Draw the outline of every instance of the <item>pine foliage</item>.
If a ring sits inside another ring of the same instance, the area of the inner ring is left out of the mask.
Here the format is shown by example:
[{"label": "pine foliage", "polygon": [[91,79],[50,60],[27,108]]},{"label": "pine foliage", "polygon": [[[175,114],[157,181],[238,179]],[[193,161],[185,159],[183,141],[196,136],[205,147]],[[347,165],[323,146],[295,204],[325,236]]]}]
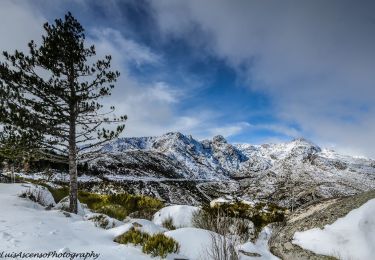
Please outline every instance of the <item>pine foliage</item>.
[{"label": "pine foliage", "polygon": [[[72,192],[76,194],[73,203],[76,199],[77,187],[76,178],[78,161],[93,159],[104,143],[118,136],[124,129],[125,116],[113,117],[114,107],[108,107],[106,111],[99,99],[109,96],[120,73],[111,69],[111,55],[90,64],[96,55],[95,46],[86,47],[84,30],[80,23],[69,12],[64,18],[55,20],[54,24],[44,23],[45,35],[42,36],[42,42],[39,47],[33,40],[28,44],[29,50],[28,55],[16,50],[14,55],[4,51],[5,62],[0,62],[0,122],[3,126],[3,130],[0,136],[1,145],[0,150],[6,150],[5,153],[11,153],[6,148],[15,147],[34,148],[36,154],[46,159],[69,164]],[[103,126],[114,122],[118,126],[113,130],[108,130]],[[76,205],[72,205],[74,213]]]}]

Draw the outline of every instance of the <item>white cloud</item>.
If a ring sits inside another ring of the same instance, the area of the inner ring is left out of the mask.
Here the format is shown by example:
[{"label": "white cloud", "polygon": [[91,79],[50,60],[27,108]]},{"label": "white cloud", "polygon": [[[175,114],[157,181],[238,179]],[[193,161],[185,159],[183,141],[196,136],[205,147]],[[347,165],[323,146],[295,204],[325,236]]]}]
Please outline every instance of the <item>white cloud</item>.
[{"label": "white cloud", "polygon": [[302,133],[323,144],[335,143],[338,149],[358,150],[375,158],[375,138],[373,134],[375,129],[374,111],[375,79],[373,70],[375,66],[375,36],[373,32],[375,20],[375,5],[369,1],[358,3],[346,1],[251,1],[241,0],[233,2],[223,0],[211,1],[201,1],[197,0],[185,1],[162,0],[151,2],[154,6],[160,28],[166,36],[181,37],[188,41],[193,41],[197,37],[207,39],[205,49],[209,49],[212,54],[224,59],[247,81],[252,88],[265,92],[272,98],[278,110],[277,116],[287,124],[291,122],[301,126]]},{"label": "white cloud", "polygon": [[0,43],[0,49],[2,54],[2,51],[7,51],[11,53],[16,49],[26,51],[24,50],[28,50],[27,44],[32,40],[38,42],[41,40],[42,26],[46,21],[37,11],[31,11],[26,3],[21,1],[16,1],[5,0],[1,1],[0,14],[0,35],[2,35]]}]

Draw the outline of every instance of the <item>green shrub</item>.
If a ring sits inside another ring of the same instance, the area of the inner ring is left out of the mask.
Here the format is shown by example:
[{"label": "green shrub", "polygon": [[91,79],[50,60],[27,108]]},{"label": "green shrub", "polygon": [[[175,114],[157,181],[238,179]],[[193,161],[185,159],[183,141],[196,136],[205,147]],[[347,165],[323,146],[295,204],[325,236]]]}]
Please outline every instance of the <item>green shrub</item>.
[{"label": "green shrub", "polygon": [[96,210],[100,208],[104,205],[106,205],[108,204],[107,195],[98,194],[96,193],[92,193],[84,191],[82,191],[82,190],[78,192],[78,197],[81,203],[85,203],[90,209]]},{"label": "green shrub", "polygon": [[170,230],[175,230],[176,228],[173,223],[173,221],[172,217],[170,217],[166,218],[162,223],[162,226]]},{"label": "green shrub", "polygon": [[133,226],[130,230],[121,235],[117,237],[116,237],[114,241],[121,244],[126,244],[130,243],[136,245],[141,245],[143,246],[148,240],[150,236],[148,234],[135,229]]},{"label": "green shrub", "polygon": [[51,193],[54,198],[55,202],[57,203],[61,201],[64,198],[68,196],[69,196],[69,189],[68,187],[56,188],[52,188],[48,186],[47,187],[48,189]]},{"label": "green shrub", "polygon": [[152,218],[153,214],[163,207],[163,203],[159,200],[150,197],[137,195],[133,195],[125,193],[108,195],[106,194],[100,194],[92,193],[84,191],[79,191],[78,197],[81,202],[86,204],[92,210],[99,213],[105,214],[113,218],[117,219],[121,221],[131,214],[137,215],[135,217],[150,219]]},{"label": "green shrub", "polygon": [[108,204],[100,207],[95,210],[96,212],[101,213],[116,219],[121,221],[125,219],[128,215],[126,207],[120,205],[112,204]]},{"label": "green shrub", "polygon": [[178,243],[172,238],[168,237],[163,234],[156,234],[152,236],[151,236],[142,247],[142,251],[147,254],[151,254],[154,257],[161,256],[159,257],[165,258],[168,254],[173,253],[178,253],[180,247]]},{"label": "green shrub", "polygon": [[152,236],[144,232],[138,230],[133,227],[130,230],[119,236],[114,239],[115,242],[122,244],[128,244],[130,243],[136,245],[141,245],[144,253],[152,255],[154,257],[161,256],[159,257],[165,258],[168,254],[173,253],[178,253],[180,247],[178,243],[173,239],[168,237],[163,234],[159,233]]}]

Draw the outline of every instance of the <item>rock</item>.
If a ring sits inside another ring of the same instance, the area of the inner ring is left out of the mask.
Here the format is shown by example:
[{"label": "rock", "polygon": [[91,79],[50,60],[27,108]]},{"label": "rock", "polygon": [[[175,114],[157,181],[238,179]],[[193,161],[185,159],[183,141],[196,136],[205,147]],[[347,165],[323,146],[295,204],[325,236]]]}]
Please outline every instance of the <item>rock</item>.
[{"label": "rock", "polygon": [[64,211],[61,213],[63,213],[65,217],[71,217],[70,213]]},{"label": "rock", "polygon": [[293,249],[293,245],[289,242],[285,242],[287,243],[284,243],[284,248],[287,250],[292,250]]},{"label": "rock", "polygon": [[258,253],[252,252],[247,252],[243,250],[242,250],[237,251],[241,254],[251,257],[261,257],[262,255]]}]

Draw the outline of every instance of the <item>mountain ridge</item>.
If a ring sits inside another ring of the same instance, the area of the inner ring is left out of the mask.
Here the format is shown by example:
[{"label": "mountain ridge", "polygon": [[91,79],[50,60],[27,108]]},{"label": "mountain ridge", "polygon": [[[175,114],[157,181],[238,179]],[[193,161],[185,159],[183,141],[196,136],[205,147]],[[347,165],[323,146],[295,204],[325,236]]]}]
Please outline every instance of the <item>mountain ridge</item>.
[{"label": "mountain ridge", "polygon": [[[223,136],[216,136],[210,140],[198,141],[191,136],[187,136],[177,132],[171,132],[158,137],[144,137],[120,138],[104,147],[102,156],[89,163],[89,169],[109,180],[115,181],[124,180],[137,180],[159,182],[170,180],[201,182],[197,186],[204,196],[213,198],[227,194],[235,194],[246,199],[264,199],[273,201],[284,206],[301,205],[317,199],[351,195],[370,190],[375,189],[375,161],[371,159],[357,158],[352,156],[342,155],[334,151],[322,148],[310,141],[300,138],[285,143],[256,145],[246,144],[230,144]],[[168,184],[162,183],[163,189],[169,190]]]}]

